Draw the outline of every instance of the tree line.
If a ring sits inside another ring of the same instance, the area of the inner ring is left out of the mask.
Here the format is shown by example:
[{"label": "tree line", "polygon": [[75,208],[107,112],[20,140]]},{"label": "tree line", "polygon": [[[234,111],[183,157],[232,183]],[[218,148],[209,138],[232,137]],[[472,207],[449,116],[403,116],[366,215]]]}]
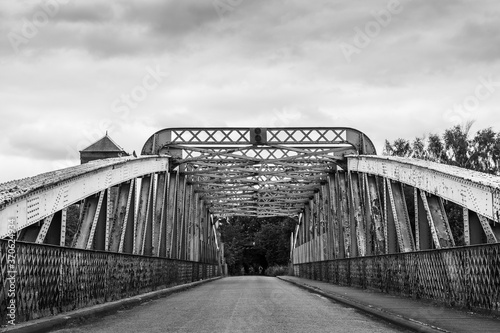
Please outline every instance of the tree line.
[{"label": "tree line", "polygon": [[495,132],[491,127],[477,131],[472,137],[469,132],[474,122],[469,122],[463,125],[457,125],[444,131],[442,135],[434,134],[430,134],[426,137],[417,137],[412,141],[403,138],[399,138],[392,142],[385,140],[383,154],[393,156],[410,157],[432,161],[460,167],[496,175],[500,174],[500,132]]}]

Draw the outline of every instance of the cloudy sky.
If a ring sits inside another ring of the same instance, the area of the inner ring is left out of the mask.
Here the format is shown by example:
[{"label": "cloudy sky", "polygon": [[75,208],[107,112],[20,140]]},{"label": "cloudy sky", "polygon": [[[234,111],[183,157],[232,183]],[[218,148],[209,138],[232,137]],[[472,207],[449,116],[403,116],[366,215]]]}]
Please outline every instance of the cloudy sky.
[{"label": "cloudy sky", "polygon": [[256,0],[127,0],[106,1],[88,0],[1,1],[0,7],[0,182],[29,176],[78,163],[78,151],[104,135],[105,131],[127,151],[140,151],[147,138],[159,129],[170,127],[345,126],[357,128],[371,137],[381,154],[383,139],[410,138],[441,132],[452,126],[475,118],[473,131],[490,126],[500,132],[500,2],[496,0],[467,1],[429,0],[354,1]]}]

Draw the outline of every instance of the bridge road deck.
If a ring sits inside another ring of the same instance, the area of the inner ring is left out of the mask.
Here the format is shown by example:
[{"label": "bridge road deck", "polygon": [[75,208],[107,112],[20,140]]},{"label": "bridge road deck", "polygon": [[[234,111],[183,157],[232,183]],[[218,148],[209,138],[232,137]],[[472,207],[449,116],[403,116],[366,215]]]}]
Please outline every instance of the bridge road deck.
[{"label": "bridge road deck", "polygon": [[55,331],[59,333],[68,333],[93,332],[97,333],[114,332],[225,332],[229,333],[242,332],[369,332],[408,332],[399,328],[372,318],[355,310],[333,302],[323,297],[307,292],[279,279],[268,277],[247,276],[221,279],[189,290],[102,318],[86,325]]}]

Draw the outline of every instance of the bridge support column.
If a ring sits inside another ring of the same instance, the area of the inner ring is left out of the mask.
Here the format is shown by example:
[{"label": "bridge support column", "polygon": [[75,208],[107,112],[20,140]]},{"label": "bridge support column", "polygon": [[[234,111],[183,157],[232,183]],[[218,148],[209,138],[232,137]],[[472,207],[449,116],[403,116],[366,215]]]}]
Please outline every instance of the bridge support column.
[{"label": "bridge support column", "polygon": [[126,182],[118,185],[118,193],[111,225],[110,225],[108,250],[114,252],[118,252],[122,230],[124,223],[127,206],[130,189],[130,182]]},{"label": "bridge support column", "polygon": [[329,238],[330,238],[328,243],[329,245],[331,255],[331,259],[335,259],[340,257],[339,241],[340,237],[340,232],[338,216],[338,210],[336,190],[335,181],[335,177],[333,173],[328,176],[327,188],[328,206]]},{"label": "bridge support column", "polygon": [[334,250],[331,231],[332,227],[331,218],[331,210],[329,194],[329,188],[328,183],[321,185],[320,191],[321,195],[321,207],[322,217],[321,217],[323,229],[323,239],[324,245],[323,245],[325,256],[325,260],[330,260],[334,258]]},{"label": "bridge support column", "polygon": [[367,213],[366,213],[369,236],[372,240],[374,255],[381,255],[386,253],[384,219],[383,214],[383,210],[381,206],[382,202],[376,177],[364,174],[365,182],[365,204]]},{"label": "bridge support column", "polygon": [[186,189],[185,218],[185,246],[184,244],[185,258],[187,260],[193,260],[194,236],[193,231],[194,233],[194,214],[195,210],[194,193],[192,185],[187,185]]},{"label": "bridge support column", "polygon": [[388,192],[390,180],[384,178],[384,187],[383,185],[384,191],[384,226],[386,245],[386,254],[398,253],[398,242],[394,216],[391,205]]},{"label": "bridge support column", "polygon": [[83,249],[87,248],[88,243],[95,216],[99,213],[102,202],[103,196],[102,192],[96,195],[93,195],[85,199],[83,203],[81,208],[80,219],[80,227],[77,234],[75,235],[73,247]]},{"label": "bridge support column", "polygon": [[338,193],[337,178],[337,174],[333,172],[328,178],[328,185],[330,197],[331,216],[332,224],[332,237],[334,253],[334,259],[344,258],[344,238],[342,232],[342,225],[340,217],[339,198]]},{"label": "bridge support column", "polygon": [[349,213],[348,206],[348,199],[347,182],[345,172],[338,172],[336,175],[337,180],[338,192],[337,201],[339,204],[339,220],[341,231],[339,234],[341,238],[340,253],[340,258],[348,258],[352,256],[351,245],[351,234]]},{"label": "bridge support column", "polygon": [[390,211],[392,214],[388,221],[393,222],[396,233],[399,249],[403,252],[415,251],[415,245],[413,237],[405,199],[402,184],[394,182],[388,180],[386,183],[387,185],[387,195],[388,193]]},{"label": "bridge support column", "polygon": [[186,178],[183,174],[179,175],[178,202],[178,217],[177,221],[178,233],[177,251],[178,257],[176,258],[184,260],[186,259],[186,192],[187,188],[186,183]]},{"label": "bridge support column", "polygon": [[152,197],[154,188],[154,175],[149,175],[142,178],[139,199],[138,216],[135,228],[136,232],[135,235],[134,254],[147,255],[151,255],[151,236],[153,209],[153,201]]},{"label": "bridge support column", "polygon": [[92,249],[97,250],[104,251],[106,247],[108,232],[108,221],[110,214],[111,210],[110,193],[110,189],[105,189],[107,190],[102,191],[99,198],[100,204],[100,208],[98,205],[98,210],[94,219],[92,226],[91,232],[87,244],[87,249]]},{"label": "bridge support column", "polygon": [[43,244],[47,234],[51,226],[54,227],[55,222],[53,225],[52,223],[54,216],[54,214],[52,214],[44,219],[41,226],[40,230],[36,239],[35,242],[39,244]]},{"label": "bridge support column", "polygon": [[113,219],[109,228],[109,241],[108,250],[114,252],[118,252],[133,253],[132,249],[134,236],[135,202],[135,180],[134,180],[120,184],[118,188],[118,192],[114,209]]},{"label": "bridge support column", "polygon": [[158,173],[157,184],[156,197],[153,230],[153,248],[152,255],[160,257],[166,257],[166,218],[168,186],[168,176],[166,172]]},{"label": "bridge support column", "polygon": [[466,245],[471,245],[487,243],[497,243],[500,238],[500,228],[491,225],[489,219],[466,208],[465,207],[463,211],[464,215],[464,237]]},{"label": "bridge support column", "polygon": [[417,188],[414,188],[415,214],[415,224],[416,246],[416,250],[427,250],[435,248],[433,241],[433,233],[430,226],[432,222],[428,220],[427,214],[423,199],[422,199]]},{"label": "bridge support column", "polygon": [[434,244],[437,249],[451,247],[455,246],[455,244],[444,207],[441,198],[423,191],[420,191],[420,196],[422,200],[424,208],[427,214],[428,224],[429,224]]},{"label": "bridge support column", "polygon": [[167,252],[167,257],[171,258],[175,258],[175,246],[177,237],[176,233],[175,222],[176,221],[177,201],[178,173],[174,171],[169,173],[168,199],[167,219],[166,223],[167,233],[167,242],[166,246]]},{"label": "bridge support column", "polygon": [[66,221],[66,216],[67,208],[50,215],[38,223],[31,226],[23,230],[19,235],[18,240],[38,243],[39,244],[46,244],[64,246],[65,241]]},{"label": "bridge support column", "polygon": [[201,205],[198,194],[194,192],[193,197],[193,201],[194,207],[193,211],[192,234],[191,256],[191,260],[198,262],[199,260],[199,252],[200,230],[200,219]]},{"label": "bridge support column", "polygon": [[352,215],[353,224],[351,229],[356,231],[351,233],[354,237],[353,242],[358,246],[352,248],[357,248],[357,252],[354,256],[366,256],[367,250],[366,250],[368,242],[366,223],[365,213],[363,205],[362,194],[360,187],[360,176],[361,175],[349,172],[350,186],[351,191],[350,191]]},{"label": "bridge support column", "polygon": [[37,229],[33,229],[33,237],[35,234],[34,230],[39,230],[35,242],[41,244],[47,244],[52,245],[65,246],[66,222],[67,213],[67,209],[65,208],[51,215],[43,220],[40,227],[37,227]]}]

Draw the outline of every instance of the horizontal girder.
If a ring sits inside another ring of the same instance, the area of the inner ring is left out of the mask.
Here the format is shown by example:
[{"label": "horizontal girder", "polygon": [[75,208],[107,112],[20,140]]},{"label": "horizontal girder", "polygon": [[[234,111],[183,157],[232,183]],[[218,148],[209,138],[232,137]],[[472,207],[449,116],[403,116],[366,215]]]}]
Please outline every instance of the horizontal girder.
[{"label": "horizontal girder", "polygon": [[[360,131],[350,128],[337,127],[329,128],[302,128],[260,128],[264,144],[275,145],[290,145],[294,146],[309,145],[350,145],[354,147],[357,152],[364,154],[374,154],[376,153],[373,143]],[[159,131],[150,137],[144,146],[141,154],[156,154],[166,145],[186,144],[198,146],[204,146],[213,145],[217,146],[230,145],[244,145],[253,144],[252,133],[256,128],[167,128]]]}]

